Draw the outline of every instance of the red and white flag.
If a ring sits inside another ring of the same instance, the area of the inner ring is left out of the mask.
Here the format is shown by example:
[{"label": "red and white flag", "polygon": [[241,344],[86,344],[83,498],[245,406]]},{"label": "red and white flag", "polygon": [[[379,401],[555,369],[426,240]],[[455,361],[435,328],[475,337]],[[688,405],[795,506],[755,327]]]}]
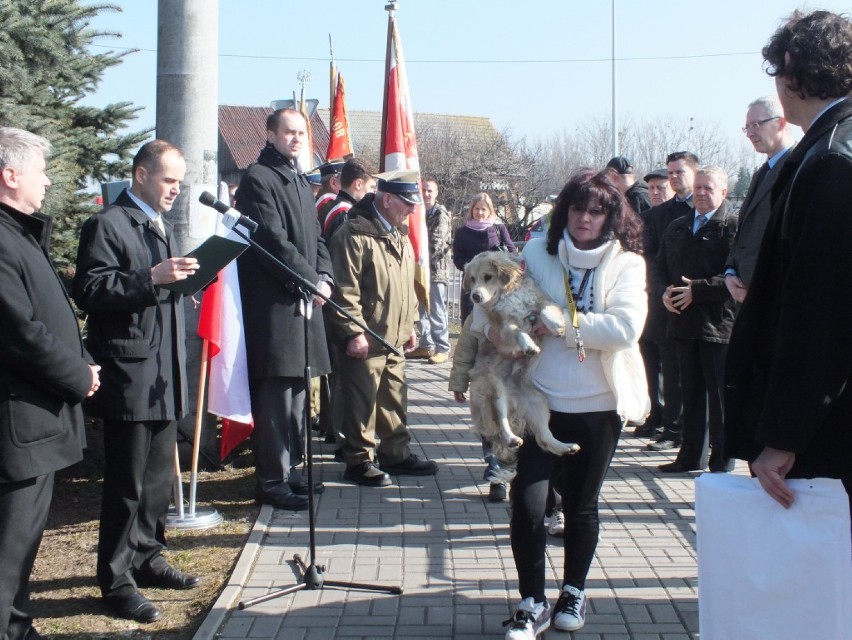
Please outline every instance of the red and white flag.
[{"label": "red and white flag", "polygon": [[[248,438],[253,429],[241,301],[236,261],[232,261],[218,275],[218,279],[205,290],[202,302],[197,333],[200,337],[208,342],[208,412],[222,417],[220,456],[223,460],[234,448]],[[245,241],[219,224],[216,233],[234,240]]]},{"label": "red and white flag", "polygon": [[333,101],[330,119],[330,138],[326,156],[327,161],[350,157],[353,154],[349,122],[345,102],[345,92],[342,74],[337,73],[337,81]]},{"label": "red and white flag", "polygon": [[[402,46],[395,18],[392,12],[389,17],[389,39],[386,81],[383,133],[384,147],[381,160],[382,170],[387,171],[403,169],[420,171],[414,126],[413,112],[406,73]],[[415,258],[415,290],[419,301],[428,307],[429,287],[430,277],[429,270],[428,237],[424,207],[420,205],[415,213],[409,216],[409,238],[413,246]]]}]

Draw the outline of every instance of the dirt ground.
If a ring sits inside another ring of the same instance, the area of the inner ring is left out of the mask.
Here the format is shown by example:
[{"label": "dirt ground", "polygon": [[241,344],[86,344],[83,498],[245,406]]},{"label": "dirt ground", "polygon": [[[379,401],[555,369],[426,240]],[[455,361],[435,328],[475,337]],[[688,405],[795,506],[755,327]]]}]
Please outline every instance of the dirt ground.
[{"label": "dirt ground", "polygon": [[[40,634],[56,639],[149,638],[184,640],[191,638],[220,593],[233,568],[259,512],[259,506],[253,502],[253,469],[250,465],[250,455],[244,454],[220,471],[200,472],[197,490],[198,510],[215,508],[225,519],[218,527],[197,531],[169,531],[167,557],[174,566],[201,576],[203,581],[199,588],[186,591],[144,589],[143,593],[163,610],[163,617],[154,624],[142,625],[114,617],[102,603],[95,578],[96,554],[102,479],[102,435],[98,424],[88,427],[88,448],[83,462],[57,474],[51,513],[31,580],[32,604],[35,620],[34,625]],[[189,472],[183,472],[184,500],[188,499]],[[189,468],[188,454],[182,468]]]}]

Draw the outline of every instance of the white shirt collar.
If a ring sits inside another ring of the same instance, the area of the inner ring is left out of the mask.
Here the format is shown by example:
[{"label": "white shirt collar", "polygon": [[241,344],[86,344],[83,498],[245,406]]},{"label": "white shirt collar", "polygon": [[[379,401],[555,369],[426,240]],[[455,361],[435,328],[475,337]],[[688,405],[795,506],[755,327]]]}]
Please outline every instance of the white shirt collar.
[{"label": "white shirt collar", "polygon": [[151,220],[157,220],[161,215],[152,208],[152,207],[140,199],[134,194],[132,193],[130,189],[126,189],[126,192],[128,195]]}]

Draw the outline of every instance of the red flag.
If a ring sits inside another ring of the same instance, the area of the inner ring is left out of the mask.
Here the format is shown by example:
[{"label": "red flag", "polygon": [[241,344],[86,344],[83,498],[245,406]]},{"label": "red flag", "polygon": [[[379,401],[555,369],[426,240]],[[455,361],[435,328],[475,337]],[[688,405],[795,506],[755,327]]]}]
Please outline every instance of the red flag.
[{"label": "red flag", "polygon": [[326,161],[348,157],[353,154],[349,122],[345,102],[345,92],[342,74],[338,73],[336,90],[334,96],[331,114],[331,124],[329,145],[326,154]]},{"label": "red flag", "polygon": [[[222,417],[220,456],[223,460],[233,449],[247,438],[253,430],[244,337],[242,330],[242,311],[236,261],[232,262],[220,272],[216,281],[207,288],[203,296],[197,334],[208,343],[209,380],[208,385],[208,412]],[[231,234],[230,238],[239,240],[238,236]]]},{"label": "red flag", "polygon": [[[383,172],[401,169],[420,171],[414,126],[413,113],[405,68],[402,46],[395,19],[392,12],[389,17],[389,35],[386,85],[382,139],[384,143],[381,162]],[[428,307],[429,287],[430,277],[429,273],[428,234],[423,205],[409,217],[409,238],[413,246],[415,258],[415,290],[419,301]]]}]

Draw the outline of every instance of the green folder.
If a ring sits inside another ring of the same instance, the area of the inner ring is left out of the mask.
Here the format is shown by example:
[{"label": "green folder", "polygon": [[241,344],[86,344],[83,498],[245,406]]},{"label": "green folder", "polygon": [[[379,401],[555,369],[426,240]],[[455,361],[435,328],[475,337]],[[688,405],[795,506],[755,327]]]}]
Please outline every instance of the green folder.
[{"label": "green folder", "polygon": [[185,279],[160,286],[185,295],[193,295],[214,280],[220,270],[246,250],[249,245],[244,243],[219,236],[214,234],[186,256],[196,258],[200,266],[193,275]]}]

